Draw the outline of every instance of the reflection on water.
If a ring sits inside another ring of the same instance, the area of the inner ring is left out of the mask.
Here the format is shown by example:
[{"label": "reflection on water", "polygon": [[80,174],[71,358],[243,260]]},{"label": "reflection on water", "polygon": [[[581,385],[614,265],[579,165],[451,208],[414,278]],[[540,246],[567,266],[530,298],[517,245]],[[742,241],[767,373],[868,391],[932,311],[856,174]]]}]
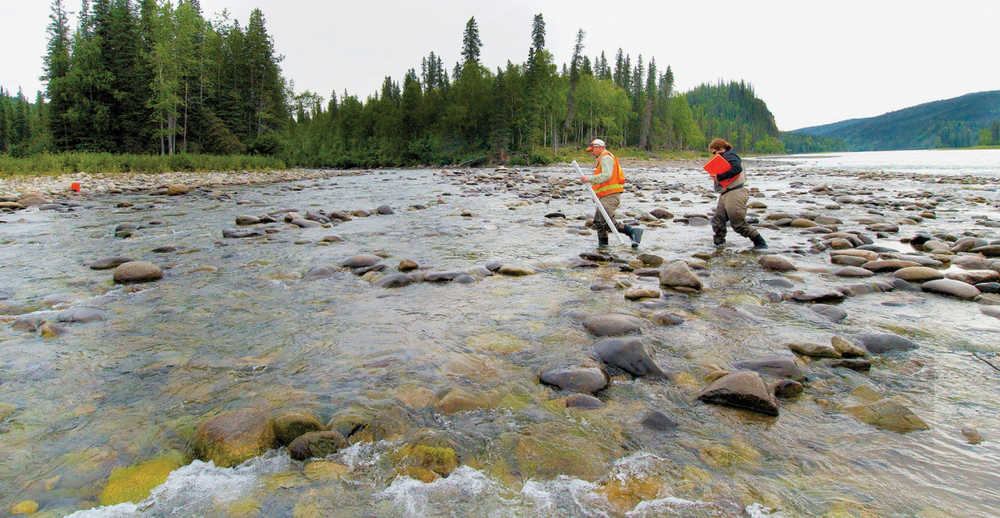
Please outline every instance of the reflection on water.
[{"label": "reflection on water", "polygon": [[[124,195],[89,200],[72,213],[30,212],[4,227],[0,252],[0,287],[35,314],[52,320],[61,308],[87,306],[104,310],[107,321],[67,325],[68,334],[51,340],[4,325],[0,330],[0,507],[29,499],[57,515],[94,507],[113,469],[186,449],[202,416],[245,407],[310,409],[324,422],[347,411],[378,418],[386,434],[333,455],[328,462],[346,466],[347,475],[317,475],[325,465],[294,463],[278,450],[232,470],[195,462],[175,471],[148,499],[79,516],[463,516],[753,516],[990,515],[1000,503],[996,373],[968,353],[996,354],[1000,326],[975,303],[904,291],[850,297],[839,305],[849,317],[838,325],[818,317],[807,305],[769,302],[774,289],[738,235],[719,253],[711,245],[709,228],[673,222],[647,228],[641,250],[616,250],[625,261],[645,252],[673,260],[709,253],[700,296],[667,292],[660,307],[686,319],[680,326],[662,327],[644,319],[642,333],[658,364],[681,373],[673,382],[617,378],[600,396],[608,405],[592,411],[564,409],[558,393],[537,383],[541,368],[586,362],[593,340],[573,316],[613,311],[646,317],[650,307],[623,299],[621,289],[593,291],[594,284],[656,285],[656,280],[624,273],[612,264],[595,269],[570,268],[570,259],[594,248],[594,235],[581,235],[583,219],[593,211],[577,188],[537,197],[569,172],[548,167],[514,177],[519,192],[481,175],[445,176],[429,170],[387,171],[315,181],[199,192],[176,198]],[[781,403],[781,417],[772,419],[695,402],[704,375],[731,362],[789,353],[784,344],[875,330],[896,332],[921,344],[917,351],[876,361],[870,374],[814,368],[802,397]],[[774,164],[758,166],[750,181],[769,212],[816,213],[841,219],[849,230],[872,210],[857,204],[831,208],[831,199],[790,184],[856,186],[887,200],[909,199],[920,188],[945,197],[924,225],[910,225],[878,243],[909,249],[897,239],[921,230],[959,234],[970,229],[969,213],[998,217],[990,203],[967,202],[976,195],[995,201],[997,191],[951,184],[883,184]],[[383,290],[345,270],[312,282],[300,279],[310,268],[338,264],[351,255],[379,252],[390,269],[406,258],[435,271],[468,271],[492,261],[529,265],[539,272],[527,277],[475,276],[472,283],[423,283]],[[625,211],[664,207],[679,216],[707,213],[716,203],[698,170],[632,167]],[[328,228],[299,229],[277,223],[268,238],[222,239],[235,217],[284,210],[369,210],[388,204],[395,214],[354,218]],[[932,427],[902,436],[859,423],[839,409],[859,402],[850,392],[860,384],[901,400]],[[399,475],[393,453],[408,441],[430,434],[456,448],[461,465],[450,476],[427,483]],[[154,261],[166,269],[162,281],[138,287],[115,287],[109,273],[90,270],[85,263],[114,254]],[[763,231],[773,249],[784,250],[805,270],[829,266],[827,254],[806,254],[814,236],[788,228]],[[785,276],[798,288],[848,284],[829,273],[797,272]],[[653,432],[638,424],[650,409],[664,412],[679,424],[673,432]],[[441,412],[442,397],[459,391],[475,401],[470,411]],[[115,226],[128,221],[141,226],[131,239],[113,238]],[[958,430],[974,425],[987,441],[970,446]],[[888,204],[879,211],[896,219],[906,208]],[[569,218],[544,218],[557,211]]]},{"label": "reflection on water", "polygon": [[872,151],[866,152],[834,153],[793,155],[767,158],[786,163],[793,163],[803,167],[830,169],[841,169],[851,171],[887,171],[941,175],[975,174],[994,177],[1000,175],[1000,149],[960,150],[943,149],[933,150]]}]

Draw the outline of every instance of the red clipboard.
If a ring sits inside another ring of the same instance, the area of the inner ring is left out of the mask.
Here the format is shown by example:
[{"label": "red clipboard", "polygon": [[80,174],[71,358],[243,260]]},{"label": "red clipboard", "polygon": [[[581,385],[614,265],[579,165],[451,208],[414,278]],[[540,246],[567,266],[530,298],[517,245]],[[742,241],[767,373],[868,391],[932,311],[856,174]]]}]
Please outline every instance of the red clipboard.
[{"label": "red clipboard", "polygon": [[713,177],[731,170],[731,166],[727,160],[720,155],[716,155],[702,167]]}]

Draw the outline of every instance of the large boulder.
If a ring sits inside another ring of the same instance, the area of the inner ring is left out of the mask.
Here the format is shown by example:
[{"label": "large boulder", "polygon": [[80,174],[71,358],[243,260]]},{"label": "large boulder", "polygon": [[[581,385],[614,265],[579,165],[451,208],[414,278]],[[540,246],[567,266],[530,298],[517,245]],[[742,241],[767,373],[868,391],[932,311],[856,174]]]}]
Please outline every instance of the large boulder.
[{"label": "large boulder", "polygon": [[702,282],[690,269],[685,261],[676,261],[661,268],[659,276],[661,285],[667,287],[692,289],[698,291],[702,290]]},{"label": "large boulder", "polygon": [[117,283],[136,283],[156,281],[163,277],[163,272],[158,266],[150,262],[144,261],[132,261],[117,266],[114,271],[114,281]]},{"label": "large boulder", "polygon": [[696,397],[700,400],[709,403],[745,409],[773,416],[778,416],[778,406],[773,394],[758,373],[751,371],[738,371],[726,375],[714,381]]},{"label": "large boulder", "polygon": [[781,255],[773,254],[769,254],[760,257],[759,262],[761,266],[768,270],[782,272],[793,271],[797,269],[790,259]]},{"label": "large boulder", "polygon": [[238,465],[246,460],[260,455],[273,446],[275,441],[274,429],[271,422],[263,411],[249,408],[225,412],[203,422],[198,426],[193,445],[195,455],[200,459],[214,462],[217,467],[228,467]]},{"label": "large boulder", "polygon": [[295,410],[285,412],[277,416],[273,421],[275,436],[278,445],[288,445],[298,437],[307,433],[317,431],[321,431],[323,427],[317,417],[310,412],[302,410]]},{"label": "large boulder", "polygon": [[374,266],[382,261],[380,257],[370,254],[360,254],[351,257],[344,261],[341,265],[350,268],[362,268]]},{"label": "large boulder", "polygon": [[502,275],[513,276],[526,276],[536,274],[535,270],[529,267],[518,265],[511,265],[505,264],[498,269],[497,272]]},{"label": "large boulder", "polygon": [[811,357],[824,358],[838,358],[842,355],[830,344],[820,344],[803,342],[788,344],[789,349],[798,354]]},{"label": "large boulder", "polygon": [[929,426],[908,408],[899,402],[892,399],[882,399],[874,402],[845,407],[843,410],[859,421],[872,425],[880,429],[903,433],[920,430],[928,430]]},{"label": "large boulder", "polygon": [[894,271],[909,267],[921,266],[917,262],[911,261],[892,259],[887,260],[878,260],[870,261],[862,265],[862,267],[869,270],[877,273],[881,272]]},{"label": "large boulder", "polygon": [[598,341],[593,346],[593,356],[614,371],[623,371],[637,377],[650,375],[657,376],[666,376],[665,372],[656,364],[646,349],[641,338],[637,337],[630,337],[626,338],[609,338]]},{"label": "large boulder", "polygon": [[311,458],[321,458],[332,454],[348,446],[347,442],[339,432],[331,430],[329,431],[319,431],[309,432],[299,436],[291,442],[288,448],[289,455],[296,460],[305,460]]},{"label": "large boulder", "polygon": [[914,266],[899,269],[895,271],[893,275],[897,278],[910,282],[922,282],[944,278],[944,276],[940,270],[924,266]]},{"label": "large boulder", "polygon": [[413,276],[405,273],[393,273],[380,278],[373,284],[377,287],[386,288],[394,288],[403,287],[411,284],[416,281]]},{"label": "large boulder", "polygon": [[632,316],[619,314],[603,314],[588,317],[583,323],[584,327],[592,334],[599,337],[608,336],[620,336],[639,333],[641,328],[641,319]]},{"label": "large boulder", "polygon": [[873,272],[864,268],[856,266],[846,266],[837,269],[833,272],[835,276],[853,278],[870,277],[876,274]]},{"label": "large boulder", "polygon": [[576,367],[563,367],[549,368],[541,372],[539,378],[542,383],[573,392],[592,394],[604,389],[608,383],[608,375],[598,367],[588,367],[578,366]]},{"label": "large boulder", "polygon": [[928,281],[920,286],[923,291],[946,295],[968,300],[975,299],[981,295],[980,290],[972,285],[961,281],[950,279],[937,279],[939,280]]}]

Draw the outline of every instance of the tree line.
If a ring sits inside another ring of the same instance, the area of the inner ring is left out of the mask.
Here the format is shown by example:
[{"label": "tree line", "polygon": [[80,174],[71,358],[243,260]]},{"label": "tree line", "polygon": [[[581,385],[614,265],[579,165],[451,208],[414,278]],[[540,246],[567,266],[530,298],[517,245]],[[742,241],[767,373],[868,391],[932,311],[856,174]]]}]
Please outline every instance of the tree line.
[{"label": "tree line", "polygon": [[541,14],[534,15],[526,59],[490,69],[479,61],[483,45],[475,18],[469,18],[461,37],[461,59],[449,67],[432,51],[398,80],[386,75],[380,90],[364,98],[347,92],[327,98],[310,91],[297,93],[281,73],[280,62],[262,12],[255,8],[244,26],[224,12],[207,21],[197,0],[83,0],[73,29],[63,0],[51,0],[48,46],[43,66],[46,91],[33,102],[5,91],[0,97],[0,153],[27,155],[48,151],[88,151],[149,154],[201,153],[274,155],[296,165],[334,167],[454,163],[479,161],[529,163],[549,161],[570,148],[578,149],[597,136],[615,146],[651,150],[703,149],[707,139],[722,135],[745,151],[779,152],[781,145],[771,112],[745,82],[701,86],[686,94],[675,91],[672,67],[618,50],[611,60],[603,51],[593,58],[585,53],[585,32],[578,31],[570,62],[558,66],[546,44],[545,20]]},{"label": "tree line", "polygon": [[47,103],[45,118],[54,150],[105,151],[120,153],[210,153],[275,152],[279,135],[289,120],[285,86],[279,67],[281,57],[276,54],[261,10],[253,10],[245,27],[224,12],[211,22],[203,18],[198,0],[181,0],[175,7],[170,1],[142,0],[83,0],[73,32],[63,0],[52,0],[48,49],[43,61]]}]

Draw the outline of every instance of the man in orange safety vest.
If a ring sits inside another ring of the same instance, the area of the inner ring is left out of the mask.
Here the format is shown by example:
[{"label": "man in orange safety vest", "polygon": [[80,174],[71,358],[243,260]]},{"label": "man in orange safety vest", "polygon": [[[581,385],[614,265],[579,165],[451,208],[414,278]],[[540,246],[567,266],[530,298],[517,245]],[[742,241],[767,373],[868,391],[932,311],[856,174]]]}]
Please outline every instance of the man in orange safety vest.
[{"label": "man in orange safety vest", "polygon": [[[628,236],[632,241],[632,247],[638,247],[644,229],[618,223],[614,218],[614,213],[620,203],[621,194],[624,190],[625,179],[623,171],[618,160],[611,152],[606,149],[606,143],[601,139],[594,138],[587,149],[597,160],[596,168],[591,176],[581,176],[581,182],[590,184],[602,205],[618,231]],[[598,235],[598,247],[608,246],[608,234],[609,228],[601,215],[600,210],[596,208],[593,222],[593,226],[596,230]]]}]

